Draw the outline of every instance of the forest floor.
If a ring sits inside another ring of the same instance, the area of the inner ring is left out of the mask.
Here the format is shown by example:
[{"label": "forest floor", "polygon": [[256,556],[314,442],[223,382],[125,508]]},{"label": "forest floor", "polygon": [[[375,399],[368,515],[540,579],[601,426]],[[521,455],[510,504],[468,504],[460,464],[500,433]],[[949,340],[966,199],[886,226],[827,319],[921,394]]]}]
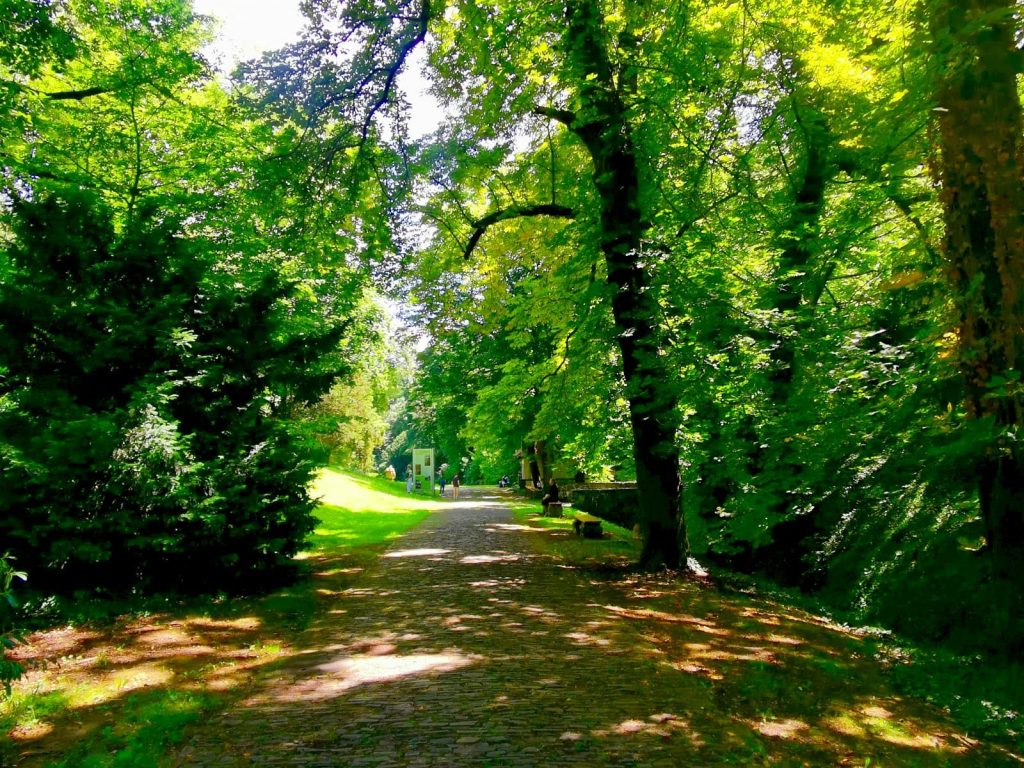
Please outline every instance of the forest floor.
[{"label": "forest floor", "polygon": [[[21,653],[43,662],[19,687],[22,702],[39,710],[35,718],[21,717],[5,756],[10,765],[303,766],[762,766],[1020,766],[1024,758],[1004,746],[969,739],[937,708],[895,693],[868,637],[777,602],[719,591],[700,581],[630,574],[607,566],[626,557],[632,545],[624,535],[596,541],[576,540],[566,526],[536,517],[537,504],[515,503],[506,492],[464,488],[460,500],[418,501],[420,509],[392,508],[402,519],[386,548],[340,547],[357,535],[325,524],[319,534],[334,541],[309,555],[313,576],[308,585],[252,601],[235,601],[203,616],[138,616],[101,629],[66,629],[37,634]],[[424,521],[396,539],[398,529]]]}]

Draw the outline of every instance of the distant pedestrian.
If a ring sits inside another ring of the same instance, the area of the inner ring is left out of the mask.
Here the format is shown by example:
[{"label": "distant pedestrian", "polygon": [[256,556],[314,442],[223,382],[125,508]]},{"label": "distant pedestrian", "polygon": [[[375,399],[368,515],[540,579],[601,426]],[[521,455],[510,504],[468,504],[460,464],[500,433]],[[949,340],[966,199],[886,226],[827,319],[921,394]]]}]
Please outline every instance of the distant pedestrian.
[{"label": "distant pedestrian", "polygon": [[413,471],[410,466],[407,471],[406,489],[408,493],[412,493],[414,486],[414,478]]},{"label": "distant pedestrian", "polygon": [[446,483],[446,479],[443,472],[439,472],[439,482],[440,492],[442,496],[444,495]]},{"label": "distant pedestrian", "polygon": [[453,494],[453,498],[457,499],[461,482],[460,476],[457,472],[452,479]]}]

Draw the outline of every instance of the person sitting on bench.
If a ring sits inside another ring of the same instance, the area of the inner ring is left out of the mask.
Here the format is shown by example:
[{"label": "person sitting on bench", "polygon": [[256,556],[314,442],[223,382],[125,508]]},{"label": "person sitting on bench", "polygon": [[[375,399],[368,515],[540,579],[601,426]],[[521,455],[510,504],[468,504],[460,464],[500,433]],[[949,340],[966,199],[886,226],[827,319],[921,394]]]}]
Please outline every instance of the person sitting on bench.
[{"label": "person sitting on bench", "polygon": [[559,496],[559,489],[556,481],[552,479],[547,492],[541,500],[545,510],[550,503],[556,503],[560,501]]}]

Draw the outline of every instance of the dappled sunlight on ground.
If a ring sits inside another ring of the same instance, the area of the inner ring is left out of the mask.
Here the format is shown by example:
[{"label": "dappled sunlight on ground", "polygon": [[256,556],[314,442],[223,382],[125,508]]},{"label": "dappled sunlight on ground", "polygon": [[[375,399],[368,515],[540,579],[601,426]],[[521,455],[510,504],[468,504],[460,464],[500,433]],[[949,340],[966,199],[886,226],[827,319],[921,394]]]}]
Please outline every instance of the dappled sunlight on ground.
[{"label": "dappled sunlight on ground", "polygon": [[501,532],[527,532],[548,533],[551,531],[545,528],[526,525],[516,524],[499,523],[486,526],[486,530],[490,533]]},{"label": "dappled sunlight on ground", "polygon": [[37,741],[51,735],[55,729],[54,725],[49,722],[35,722],[22,726],[17,726],[9,731],[7,735],[13,742],[22,743]]},{"label": "dappled sunlight on ground", "polygon": [[[231,700],[250,679],[254,671],[295,653],[287,641],[294,614],[308,600],[310,610],[321,578],[342,587],[364,569],[344,566],[344,560],[309,557],[312,566],[324,565],[302,592],[290,597],[287,593],[210,605],[210,615],[177,615],[158,613],[86,629],[60,628],[32,634],[26,644],[17,647],[12,655],[30,668],[27,675],[16,687],[14,697],[6,703],[7,716],[0,709],[0,722],[20,723],[6,727],[8,738],[18,750],[18,766],[47,766],[90,734],[113,727],[132,709],[144,706],[159,717],[161,697],[166,697],[169,716],[181,710],[180,697],[188,692]],[[0,749],[0,765],[6,759]]]},{"label": "dappled sunlight on ground", "polygon": [[[482,490],[466,489],[466,499],[440,501],[447,509],[403,537],[374,562],[311,557],[315,575],[301,595],[271,596],[262,611],[211,618],[150,617],[106,633],[93,631],[36,640],[38,647],[60,648],[60,668],[37,670],[30,679],[40,686],[51,674],[107,692],[112,711],[81,701],[83,727],[96,728],[116,717],[121,687],[195,687],[224,694],[235,705],[195,726],[169,766],[273,765],[310,766],[371,764],[389,768],[420,766],[680,766],[905,766],[964,768],[1017,765],[1015,755],[966,739],[937,711],[922,703],[894,696],[864,637],[810,614],[749,596],[724,594],[695,581],[593,568],[552,553],[548,542],[574,541],[564,530],[516,524]],[[60,746],[76,733],[75,716],[41,723],[32,743]],[[584,559],[612,546],[599,541],[577,544]],[[293,626],[280,624],[296,611],[298,599],[305,620]],[[24,766],[45,766],[41,749]]]},{"label": "dappled sunlight on ground", "polygon": [[8,704],[18,725],[7,728],[11,744],[21,754],[17,765],[47,765],[68,752],[88,734],[116,726],[124,712],[144,706],[157,717],[162,696],[190,690],[206,695],[227,695],[247,680],[253,669],[270,661],[273,655],[261,651],[260,621],[253,618],[218,622],[209,618],[163,624],[163,617],[157,615],[99,632],[78,633],[56,630],[31,636],[27,645],[18,648],[19,658],[31,667]]},{"label": "dappled sunlight on ground", "polygon": [[809,730],[808,724],[799,720],[793,719],[786,719],[779,721],[773,721],[767,720],[756,722],[748,723],[752,728],[765,736],[776,738],[788,739],[797,737],[800,733]]},{"label": "dappled sunlight on ground", "polygon": [[[905,718],[906,705],[901,700],[894,698],[882,701],[870,697],[865,704],[855,705],[841,712],[823,718],[822,725],[840,735],[861,739],[870,738],[881,740],[894,745],[929,750],[939,750],[963,754],[974,742],[964,736],[923,721]],[[881,705],[888,704],[891,709]]]},{"label": "dappled sunlight on ground", "polygon": [[398,550],[386,553],[382,556],[389,559],[415,557],[440,557],[438,556],[449,554],[451,550],[443,549],[422,548],[418,549]]},{"label": "dappled sunlight on ground", "polygon": [[469,499],[461,498],[457,500],[446,497],[443,497],[439,503],[443,504],[445,509],[454,510],[487,510],[504,509],[503,501],[499,499],[494,499],[490,501],[479,501],[475,499]]},{"label": "dappled sunlight on ground", "polygon": [[467,656],[456,651],[449,651],[444,653],[403,655],[391,653],[349,656],[342,657],[315,666],[316,676],[266,691],[242,702],[242,706],[253,707],[268,704],[275,705],[321,701],[341,695],[354,688],[365,685],[391,682],[411,676],[430,675],[453,671],[470,665],[479,661],[480,657]]},{"label": "dappled sunlight on ground", "polygon": [[496,552],[491,554],[470,555],[461,558],[459,562],[464,565],[487,564],[505,562],[516,562],[523,559],[524,556],[505,552]]}]

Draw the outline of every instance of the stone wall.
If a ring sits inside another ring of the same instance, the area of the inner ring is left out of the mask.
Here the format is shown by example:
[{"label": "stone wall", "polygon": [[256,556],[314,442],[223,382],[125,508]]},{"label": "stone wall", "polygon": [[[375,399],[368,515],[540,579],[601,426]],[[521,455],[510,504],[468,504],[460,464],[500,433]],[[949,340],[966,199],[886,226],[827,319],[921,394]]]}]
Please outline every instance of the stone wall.
[{"label": "stone wall", "polygon": [[587,512],[610,522],[631,530],[639,519],[639,499],[635,483],[602,483],[600,484],[589,484],[572,488],[568,495],[573,507]]}]

